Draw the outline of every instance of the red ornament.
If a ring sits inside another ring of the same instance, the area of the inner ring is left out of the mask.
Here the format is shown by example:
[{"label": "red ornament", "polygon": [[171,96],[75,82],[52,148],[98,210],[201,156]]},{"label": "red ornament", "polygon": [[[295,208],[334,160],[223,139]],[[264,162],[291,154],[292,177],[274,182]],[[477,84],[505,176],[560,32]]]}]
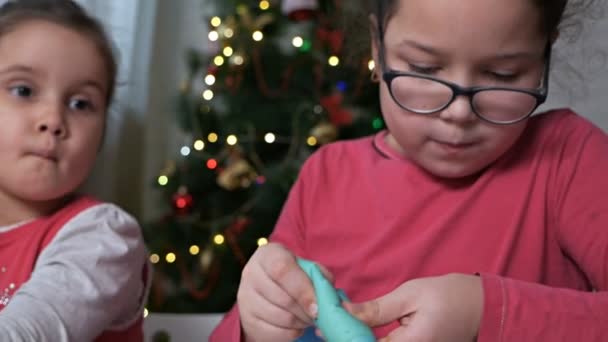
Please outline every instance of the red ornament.
[{"label": "red ornament", "polygon": [[314,18],[318,15],[319,11],[319,7],[318,0],[283,0],[281,4],[281,9],[283,14],[287,15],[289,19],[297,22],[310,20]]},{"label": "red ornament", "polygon": [[329,116],[329,119],[334,125],[339,126],[347,125],[351,124],[353,120],[353,116],[351,112],[345,109],[342,105],[343,99],[343,95],[337,91],[336,93],[327,96],[320,99],[320,103],[327,112]]},{"label": "red ornament", "polygon": [[315,10],[301,9],[302,10],[297,10],[292,12],[288,14],[288,18],[293,21],[297,22],[308,21],[313,19],[317,16],[318,12],[319,11]]},{"label": "red ornament", "polygon": [[319,40],[324,44],[328,46],[332,54],[337,55],[341,53],[343,47],[344,41],[344,35],[343,31],[339,30],[333,30],[325,28],[319,28],[316,33]]},{"label": "red ornament", "polygon": [[178,191],[178,193],[174,195],[172,199],[172,203],[174,208],[178,214],[186,214],[190,212],[193,206],[193,198],[190,194],[186,193],[179,193]]}]

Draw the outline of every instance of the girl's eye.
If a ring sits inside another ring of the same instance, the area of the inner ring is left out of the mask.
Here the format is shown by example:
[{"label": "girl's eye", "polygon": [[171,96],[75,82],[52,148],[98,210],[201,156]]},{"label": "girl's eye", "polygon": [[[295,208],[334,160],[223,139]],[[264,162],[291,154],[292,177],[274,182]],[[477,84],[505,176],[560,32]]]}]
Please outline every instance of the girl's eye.
[{"label": "girl's eye", "polygon": [[518,74],[512,73],[505,73],[495,72],[489,71],[488,74],[490,77],[498,81],[503,82],[511,82],[516,81],[519,76]]},{"label": "girl's eye", "polygon": [[440,67],[430,67],[417,65],[413,64],[409,64],[410,71],[421,74],[429,75],[437,73],[440,69]]},{"label": "girl's eye", "polygon": [[69,102],[69,108],[75,110],[87,110],[91,111],[93,110],[93,106],[91,102],[91,101],[86,100],[82,99],[71,99]]},{"label": "girl's eye", "polygon": [[32,88],[28,86],[21,85],[19,86],[15,86],[10,88],[10,92],[14,95],[18,97],[23,97],[28,98],[32,96],[33,94],[33,90]]}]

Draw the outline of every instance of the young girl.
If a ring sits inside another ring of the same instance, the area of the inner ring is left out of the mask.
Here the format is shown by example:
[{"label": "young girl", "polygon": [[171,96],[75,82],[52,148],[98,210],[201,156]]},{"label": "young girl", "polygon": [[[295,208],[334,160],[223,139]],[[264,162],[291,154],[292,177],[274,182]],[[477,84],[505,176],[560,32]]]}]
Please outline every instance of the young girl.
[{"label": "young girl", "polygon": [[567,0],[471,0],[467,1],[373,0],[371,6],[372,49],[380,86],[381,109],[389,130],[372,137],[329,145],[311,157],[304,166],[273,233],[272,243],[256,251],[243,271],[237,303],[211,337],[211,341],[292,341],[311,323],[316,311],[313,287],[295,261],[295,255],[316,261],[332,274],[335,286],[343,289],[356,304],[345,304],[346,308],[374,328],[375,335],[395,341],[608,341],[608,230],[608,136],[595,126],[566,108],[531,117],[531,113],[546,99],[552,45],[557,37]]},{"label": "young girl", "polygon": [[75,193],[77,188],[89,174],[103,139],[108,106],[111,100],[116,76],[116,65],[110,44],[100,24],[70,0],[23,0],[8,2],[0,8],[0,164],[0,293],[0,341],[142,341],[142,307],[147,294],[147,258],[139,226],[133,218],[119,208]]}]

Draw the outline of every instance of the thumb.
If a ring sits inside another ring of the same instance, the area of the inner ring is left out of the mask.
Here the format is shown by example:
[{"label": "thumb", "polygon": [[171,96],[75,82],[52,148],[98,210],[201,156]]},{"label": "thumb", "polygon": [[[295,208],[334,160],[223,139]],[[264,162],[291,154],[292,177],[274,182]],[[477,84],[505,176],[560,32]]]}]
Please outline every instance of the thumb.
[{"label": "thumb", "polygon": [[372,327],[383,325],[397,320],[414,312],[413,307],[413,303],[410,303],[407,294],[399,288],[398,289],[386,295],[366,302],[355,303],[347,302],[343,302],[343,306],[354,316],[366,324]]}]

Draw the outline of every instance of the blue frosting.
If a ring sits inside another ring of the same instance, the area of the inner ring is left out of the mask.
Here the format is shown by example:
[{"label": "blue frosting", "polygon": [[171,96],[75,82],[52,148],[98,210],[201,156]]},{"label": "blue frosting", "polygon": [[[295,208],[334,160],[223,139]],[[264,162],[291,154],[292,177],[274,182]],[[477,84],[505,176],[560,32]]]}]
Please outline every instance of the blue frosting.
[{"label": "blue frosting", "polygon": [[[369,327],[357,319],[342,307],[341,302],[347,299],[344,293],[335,289],[331,283],[325,278],[317,265],[309,260],[298,258],[297,261],[299,265],[312,281],[314,287],[317,300],[318,310],[318,316],[315,323],[322,333],[326,341],[331,342],[376,342],[375,336]],[[297,341],[302,342],[323,341],[314,335],[314,329],[310,329],[301,337]]]}]

